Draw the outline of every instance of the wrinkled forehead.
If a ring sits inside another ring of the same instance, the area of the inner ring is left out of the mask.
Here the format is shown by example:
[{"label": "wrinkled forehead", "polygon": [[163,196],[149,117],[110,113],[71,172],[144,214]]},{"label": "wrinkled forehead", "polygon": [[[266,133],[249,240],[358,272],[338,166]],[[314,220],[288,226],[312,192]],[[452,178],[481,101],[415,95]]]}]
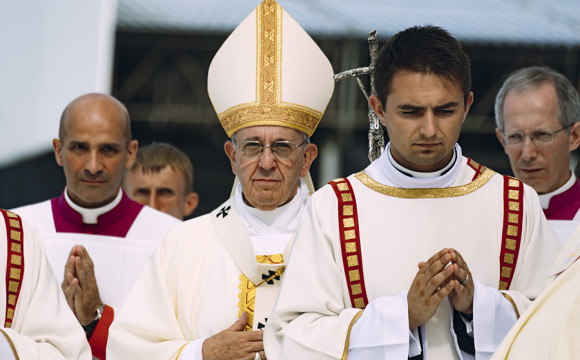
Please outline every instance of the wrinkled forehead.
[{"label": "wrinkled forehead", "polygon": [[235,141],[240,142],[248,140],[257,140],[263,142],[267,142],[284,140],[291,141],[300,141],[304,138],[305,134],[295,129],[274,125],[260,125],[258,126],[247,127],[237,131],[232,137]]}]

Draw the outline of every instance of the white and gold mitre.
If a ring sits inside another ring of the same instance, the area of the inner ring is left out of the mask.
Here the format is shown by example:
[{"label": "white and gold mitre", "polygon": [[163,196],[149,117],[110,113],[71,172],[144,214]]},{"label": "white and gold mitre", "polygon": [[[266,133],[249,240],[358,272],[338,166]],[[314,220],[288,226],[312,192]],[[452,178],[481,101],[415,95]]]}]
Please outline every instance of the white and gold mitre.
[{"label": "white and gold mitre", "polygon": [[318,46],[293,18],[273,0],[264,0],[233,32],[226,40],[216,54],[210,65],[208,75],[208,90],[210,98],[220,121],[228,136],[243,128],[259,125],[276,125],[300,130],[311,137],[321,119],[334,89],[333,70],[329,61]]}]

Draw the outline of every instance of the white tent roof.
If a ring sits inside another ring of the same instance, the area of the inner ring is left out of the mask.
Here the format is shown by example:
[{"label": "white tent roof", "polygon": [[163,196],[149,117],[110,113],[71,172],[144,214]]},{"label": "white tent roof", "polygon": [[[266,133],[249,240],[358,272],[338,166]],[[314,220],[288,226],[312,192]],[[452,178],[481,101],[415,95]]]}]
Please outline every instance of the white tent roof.
[{"label": "white tent roof", "polygon": [[[542,46],[580,46],[580,0],[485,0],[477,1],[455,0],[370,0],[364,1],[342,0],[278,0],[279,4],[299,22],[310,34],[319,36],[365,38],[370,30],[376,29],[382,39],[410,26],[428,24],[440,26],[448,30],[461,41],[506,44],[536,44]],[[134,31],[202,32],[229,33],[259,4],[258,0],[119,0],[118,25],[120,29]]]}]

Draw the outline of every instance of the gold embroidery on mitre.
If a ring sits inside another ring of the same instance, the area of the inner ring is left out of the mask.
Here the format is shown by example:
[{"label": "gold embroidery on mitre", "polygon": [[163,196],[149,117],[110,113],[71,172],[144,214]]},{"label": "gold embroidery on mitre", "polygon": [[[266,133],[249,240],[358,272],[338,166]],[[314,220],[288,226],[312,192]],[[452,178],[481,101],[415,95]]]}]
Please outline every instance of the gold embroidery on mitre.
[{"label": "gold embroidery on mitre", "polygon": [[265,0],[258,7],[256,14],[256,35],[257,39],[256,58],[256,103],[241,104],[230,108],[218,115],[219,120],[227,134],[230,138],[234,133],[242,128],[259,125],[274,125],[292,128],[305,133],[309,136],[313,134],[322,117],[323,113],[302,105],[289,102],[282,102],[281,97],[282,66],[281,62],[282,36],[282,9],[274,0]]},{"label": "gold embroidery on mitre", "polygon": [[278,104],[267,106],[260,104],[249,104],[242,107],[234,107],[219,115],[218,117],[227,135],[231,137],[234,133],[243,128],[260,125],[274,125],[292,128],[305,133],[311,137],[322,117],[322,113],[318,111],[304,107],[291,106],[286,104]]},{"label": "gold embroidery on mitre", "polygon": [[[238,318],[241,317],[243,311],[248,312],[248,322],[243,331],[252,331],[253,327],[256,291],[258,287],[275,277],[281,277],[285,270],[285,266],[280,266],[272,276],[264,280],[257,285],[247,278],[244,273],[240,273],[240,278],[239,276],[240,283],[238,287],[240,290],[238,294],[239,301],[238,304]],[[256,256],[256,262],[263,264],[268,264],[272,265],[279,264],[283,264],[284,262],[283,254],[275,254],[273,255],[260,255]]]}]

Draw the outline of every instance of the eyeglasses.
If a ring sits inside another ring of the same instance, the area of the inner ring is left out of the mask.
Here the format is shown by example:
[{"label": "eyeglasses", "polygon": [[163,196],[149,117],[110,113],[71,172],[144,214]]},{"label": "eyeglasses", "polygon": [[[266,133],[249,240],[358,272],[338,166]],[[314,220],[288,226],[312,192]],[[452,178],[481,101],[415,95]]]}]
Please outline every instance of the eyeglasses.
[{"label": "eyeglasses", "polygon": [[570,125],[562,127],[561,129],[552,132],[541,130],[536,130],[530,134],[526,134],[523,132],[508,132],[503,134],[504,143],[508,145],[516,145],[521,144],[524,140],[527,135],[533,143],[537,145],[552,142],[556,134],[570,127],[568,126]]},{"label": "eyeglasses", "polygon": [[308,141],[307,139],[297,145],[289,141],[277,141],[271,144],[263,144],[259,141],[251,140],[245,141],[237,145],[233,138],[232,141],[236,147],[240,150],[242,157],[249,159],[254,159],[259,157],[267,146],[269,147],[275,158],[279,160],[289,160],[297,148],[305,145]]}]

